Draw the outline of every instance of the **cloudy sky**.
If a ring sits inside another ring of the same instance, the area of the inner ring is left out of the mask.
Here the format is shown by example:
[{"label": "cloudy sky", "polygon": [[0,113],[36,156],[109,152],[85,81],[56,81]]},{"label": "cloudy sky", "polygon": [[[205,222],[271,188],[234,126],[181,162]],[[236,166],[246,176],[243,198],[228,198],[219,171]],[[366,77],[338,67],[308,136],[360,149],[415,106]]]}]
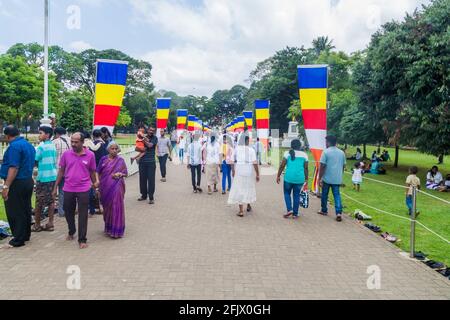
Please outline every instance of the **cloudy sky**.
[{"label": "cloudy sky", "polygon": [[[229,88],[236,83],[245,84],[250,71],[261,61],[286,46],[309,46],[312,39],[325,34],[332,38],[337,49],[349,52],[365,48],[370,40],[370,36],[383,22],[402,19],[406,12],[411,12],[417,7],[429,3],[429,0],[225,0],[50,0],[50,42],[71,51],[80,51],[88,48],[103,49],[113,48],[121,50],[135,57],[147,60],[153,64],[153,80],[157,89],[173,90],[182,95],[192,94],[209,96],[216,90]],[[0,0],[0,53],[15,43],[43,42],[43,0]]]}]

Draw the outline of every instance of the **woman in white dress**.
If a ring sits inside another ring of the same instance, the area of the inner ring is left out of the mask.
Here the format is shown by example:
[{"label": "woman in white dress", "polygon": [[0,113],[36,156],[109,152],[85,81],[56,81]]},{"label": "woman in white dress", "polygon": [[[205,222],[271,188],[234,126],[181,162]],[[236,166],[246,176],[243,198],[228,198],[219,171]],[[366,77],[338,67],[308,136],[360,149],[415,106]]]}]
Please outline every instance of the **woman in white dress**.
[{"label": "woman in white dress", "polygon": [[[239,204],[239,211],[238,216],[243,217],[244,215],[244,205],[247,204],[247,213],[252,210],[251,204],[256,202],[256,183],[260,180],[258,163],[255,150],[248,145],[250,140],[248,135],[242,135],[238,145],[234,150],[233,156],[234,162],[232,165],[232,174],[234,181],[229,195],[228,204]],[[244,139],[244,145],[242,145],[242,139]]]},{"label": "woman in white dress", "polygon": [[219,176],[218,169],[220,161],[220,148],[219,144],[216,140],[216,138],[213,134],[210,139],[210,143],[207,143],[206,150],[206,172],[208,188],[208,194],[211,195],[212,193],[212,186],[214,191],[214,192],[218,192],[217,185],[219,182]]}]

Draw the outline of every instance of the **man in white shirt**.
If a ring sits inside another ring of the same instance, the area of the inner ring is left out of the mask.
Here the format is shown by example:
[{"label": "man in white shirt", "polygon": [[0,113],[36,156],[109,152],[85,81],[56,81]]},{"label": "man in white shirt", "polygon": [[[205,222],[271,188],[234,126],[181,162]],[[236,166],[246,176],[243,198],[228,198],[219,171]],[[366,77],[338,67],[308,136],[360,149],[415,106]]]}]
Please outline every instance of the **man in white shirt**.
[{"label": "man in white shirt", "polygon": [[195,133],[192,143],[188,145],[187,152],[187,161],[188,165],[187,166],[188,170],[191,170],[192,185],[193,187],[194,193],[198,193],[198,192],[202,193],[202,189],[200,188],[201,182],[201,174],[203,157],[202,156],[202,146],[199,140],[199,135]]},{"label": "man in white shirt", "polygon": [[[64,152],[71,149],[70,145],[70,138],[66,136],[67,130],[61,127],[57,127],[54,132],[53,145],[54,143],[57,153],[57,169],[61,168],[59,164],[62,156]],[[57,211],[60,218],[65,216],[63,207],[64,201],[64,193],[63,189],[64,183],[64,179],[58,187],[58,200]]]}]

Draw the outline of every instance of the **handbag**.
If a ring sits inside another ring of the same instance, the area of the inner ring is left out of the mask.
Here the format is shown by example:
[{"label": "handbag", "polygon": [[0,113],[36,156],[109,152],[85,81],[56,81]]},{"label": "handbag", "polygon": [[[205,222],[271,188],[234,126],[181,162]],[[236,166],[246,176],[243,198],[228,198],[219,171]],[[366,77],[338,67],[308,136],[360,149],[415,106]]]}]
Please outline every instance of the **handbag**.
[{"label": "handbag", "polygon": [[307,190],[302,190],[300,193],[300,206],[303,208],[307,209],[309,206],[309,194]]}]

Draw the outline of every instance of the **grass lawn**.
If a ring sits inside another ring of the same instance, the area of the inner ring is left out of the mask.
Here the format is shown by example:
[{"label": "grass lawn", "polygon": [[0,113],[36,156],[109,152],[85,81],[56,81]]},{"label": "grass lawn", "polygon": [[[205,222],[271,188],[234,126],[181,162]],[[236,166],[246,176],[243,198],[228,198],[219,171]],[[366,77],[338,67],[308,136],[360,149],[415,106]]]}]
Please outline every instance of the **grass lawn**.
[{"label": "grass lawn", "polygon": [[[355,209],[359,209],[373,217],[372,223],[380,226],[382,230],[394,234],[402,240],[396,244],[405,251],[409,251],[410,245],[410,221],[391,216],[354,202],[343,195],[347,195],[359,201],[376,208],[408,218],[405,200],[405,193],[403,189],[367,180],[364,180],[359,193],[352,189],[351,174],[344,174],[344,181],[346,187],[341,190],[343,194],[342,199],[346,213],[353,213]],[[395,184],[404,185],[409,166],[416,165],[419,169],[418,175],[421,180],[423,190],[425,190],[426,173],[432,166],[437,164],[437,158],[416,151],[400,150],[399,167],[393,169],[393,161],[386,163],[387,174],[383,176],[367,174],[366,177]],[[450,240],[450,205],[434,199],[419,193],[417,201],[417,206],[421,213],[417,220],[446,239]],[[416,225],[416,251],[421,251],[428,254],[429,258],[443,262],[450,266],[450,245],[420,226]],[[277,168],[282,154],[286,150],[274,149],[272,155],[272,164]],[[450,172],[450,157],[446,156],[443,165],[439,165],[439,169],[444,176]],[[425,191],[446,200],[450,202],[450,193],[443,193],[427,190]],[[347,151],[348,157],[356,152],[356,147],[349,147]],[[348,159],[347,166],[348,173],[356,161]],[[388,150],[392,157],[396,151],[391,148],[381,148]],[[368,147],[367,152],[371,154],[377,147]],[[313,163],[310,163],[310,174],[313,174]],[[329,211],[334,214],[334,209]]]}]

